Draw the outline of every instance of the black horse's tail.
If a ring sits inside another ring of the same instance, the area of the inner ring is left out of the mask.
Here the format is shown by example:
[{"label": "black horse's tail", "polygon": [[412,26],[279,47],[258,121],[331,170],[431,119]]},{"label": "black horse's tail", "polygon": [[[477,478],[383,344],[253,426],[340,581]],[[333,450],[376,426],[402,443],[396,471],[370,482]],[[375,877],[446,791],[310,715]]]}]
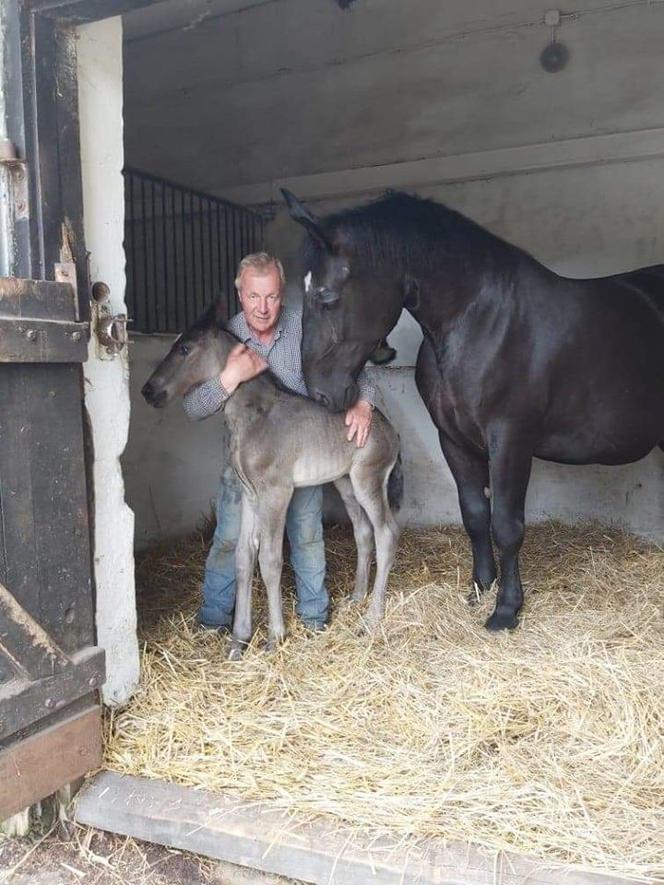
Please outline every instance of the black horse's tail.
[{"label": "black horse's tail", "polygon": [[397,459],[388,479],[387,494],[388,498],[388,502],[393,512],[398,512],[401,506],[403,498],[403,477],[401,453],[400,450]]}]

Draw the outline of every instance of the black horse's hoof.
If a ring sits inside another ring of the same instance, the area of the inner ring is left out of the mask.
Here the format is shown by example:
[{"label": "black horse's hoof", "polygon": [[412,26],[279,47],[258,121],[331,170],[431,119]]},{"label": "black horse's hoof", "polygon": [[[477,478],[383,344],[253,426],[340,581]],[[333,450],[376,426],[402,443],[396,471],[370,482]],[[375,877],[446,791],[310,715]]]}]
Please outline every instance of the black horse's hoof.
[{"label": "black horse's hoof", "polygon": [[496,632],[504,630],[513,630],[518,626],[519,622],[516,612],[508,609],[496,609],[487,620],[485,623],[485,628],[492,632]]},{"label": "black horse's hoof", "polygon": [[483,596],[485,592],[484,588],[476,582],[474,582],[473,586],[466,597],[468,605],[475,606],[479,604],[482,600]]}]

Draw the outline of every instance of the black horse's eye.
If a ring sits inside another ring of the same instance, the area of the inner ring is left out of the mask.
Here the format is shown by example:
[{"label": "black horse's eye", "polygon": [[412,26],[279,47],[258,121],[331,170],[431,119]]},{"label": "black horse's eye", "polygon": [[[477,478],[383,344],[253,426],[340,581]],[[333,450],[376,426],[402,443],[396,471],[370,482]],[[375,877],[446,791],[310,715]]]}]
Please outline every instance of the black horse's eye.
[{"label": "black horse's eye", "polygon": [[179,345],[179,353],[183,356],[187,356],[190,352],[190,348],[187,344],[183,343]]},{"label": "black horse's eye", "polygon": [[340,296],[339,293],[332,289],[325,287],[318,290],[317,296],[320,303],[323,307],[330,308],[337,306],[340,300]]}]

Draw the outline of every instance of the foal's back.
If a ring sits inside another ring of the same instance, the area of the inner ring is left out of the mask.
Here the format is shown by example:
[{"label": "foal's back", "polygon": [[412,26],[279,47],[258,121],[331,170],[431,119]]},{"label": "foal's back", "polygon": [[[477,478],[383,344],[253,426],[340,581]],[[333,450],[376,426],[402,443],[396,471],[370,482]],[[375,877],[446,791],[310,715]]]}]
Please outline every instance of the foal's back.
[{"label": "foal's back", "polygon": [[269,461],[268,483],[278,476],[280,481],[288,477],[296,487],[315,485],[331,482],[350,473],[352,468],[370,464],[380,471],[393,463],[398,451],[398,437],[392,426],[378,409],[374,410],[371,432],[365,447],[358,448],[355,440],[347,440],[348,429],[345,424],[345,413],[331,413],[310,399],[274,389],[272,402],[246,432],[246,439],[239,443],[239,456],[249,474],[266,475],[266,468]]}]

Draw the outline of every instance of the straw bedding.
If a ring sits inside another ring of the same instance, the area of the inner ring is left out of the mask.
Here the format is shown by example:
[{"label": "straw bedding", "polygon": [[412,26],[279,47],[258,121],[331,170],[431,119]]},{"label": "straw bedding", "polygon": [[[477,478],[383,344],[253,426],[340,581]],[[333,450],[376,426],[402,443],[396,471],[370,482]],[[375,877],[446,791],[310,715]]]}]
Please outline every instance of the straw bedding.
[{"label": "straw bedding", "polygon": [[261,588],[255,589],[259,632],[241,664],[226,662],[227,639],[198,633],[194,623],[206,546],[200,537],[151,551],[139,564],[142,658],[142,685],[130,705],[107,716],[107,767],[270,802],[301,815],[333,817],[372,834],[401,838],[444,837],[636,877],[664,878],[664,551],[618,531],[550,525],[530,528],[521,563],[528,598],[520,629],[509,635],[490,635],[482,626],[494,596],[471,609],[466,601],[470,556],[465,535],[454,529],[405,532],[390,585],[388,611],[382,629],[371,640],[357,633],[362,611],[341,605],[352,587],[355,548],[345,527],[327,532],[329,583],[334,603],[332,627],[323,635],[308,636],[292,616],[292,581],[287,572],[285,600],[291,634],[283,647],[269,655],[261,650],[265,613]]}]

